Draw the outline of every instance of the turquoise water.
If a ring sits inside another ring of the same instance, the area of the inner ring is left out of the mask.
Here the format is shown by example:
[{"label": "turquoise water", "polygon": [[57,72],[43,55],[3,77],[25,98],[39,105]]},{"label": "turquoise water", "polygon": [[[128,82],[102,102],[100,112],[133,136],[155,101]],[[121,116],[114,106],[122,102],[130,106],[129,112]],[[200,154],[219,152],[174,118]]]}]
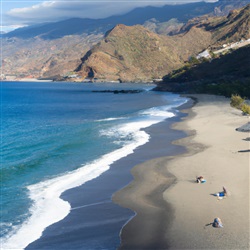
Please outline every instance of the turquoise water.
[{"label": "turquoise water", "polygon": [[[91,179],[96,178],[109,169],[111,164],[121,158],[133,153],[134,149],[148,142],[150,138],[142,129],[175,115],[176,110],[174,108],[186,102],[186,99],[173,94],[148,91],[154,86],[137,84],[88,84],[60,83],[2,82],[2,96],[1,106],[2,110],[1,189],[1,237],[6,247],[15,246],[22,249],[29,243],[40,237],[42,230],[49,225],[64,218],[70,210],[70,205],[59,199],[60,194],[67,189],[80,185]],[[145,91],[135,94],[94,93],[91,91],[99,89],[144,89]],[[25,239],[24,235],[27,230],[34,232],[34,238]],[[57,216],[53,215],[53,207],[61,208],[57,210]]]}]

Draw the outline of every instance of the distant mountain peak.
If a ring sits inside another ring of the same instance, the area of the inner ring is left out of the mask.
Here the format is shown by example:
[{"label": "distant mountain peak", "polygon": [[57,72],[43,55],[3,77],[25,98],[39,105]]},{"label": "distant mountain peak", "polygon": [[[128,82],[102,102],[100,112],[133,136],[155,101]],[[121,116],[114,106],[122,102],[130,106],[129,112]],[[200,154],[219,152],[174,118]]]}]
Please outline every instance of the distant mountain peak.
[{"label": "distant mountain peak", "polygon": [[110,17],[101,19],[77,18],[72,18],[56,22],[44,23],[36,25],[28,26],[24,28],[17,29],[13,31],[3,35],[3,37],[18,37],[24,39],[33,38],[37,36],[43,39],[50,40],[57,39],[68,35],[91,34],[104,33],[106,32],[119,23],[127,25],[143,24],[147,21],[153,18],[157,18],[160,23],[168,21],[175,18],[181,23],[187,22],[189,19],[206,14],[212,13],[219,16],[226,15],[233,9],[242,7],[250,2],[250,0],[222,0],[212,3],[200,2],[172,5],[167,5],[160,7],[156,7],[148,6],[144,8],[137,8],[123,15]]}]

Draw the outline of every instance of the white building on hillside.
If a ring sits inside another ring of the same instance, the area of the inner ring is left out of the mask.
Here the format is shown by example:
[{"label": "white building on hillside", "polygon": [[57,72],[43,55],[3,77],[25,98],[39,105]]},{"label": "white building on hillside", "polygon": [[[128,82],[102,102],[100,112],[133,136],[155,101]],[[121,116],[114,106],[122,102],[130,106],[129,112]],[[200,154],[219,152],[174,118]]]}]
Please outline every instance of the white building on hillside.
[{"label": "white building on hillside", "polygon": [[197,55],[196,59],[197,57],[197,59],[206,58],[210,59],[211,57],[208,50],[206,50]]}]

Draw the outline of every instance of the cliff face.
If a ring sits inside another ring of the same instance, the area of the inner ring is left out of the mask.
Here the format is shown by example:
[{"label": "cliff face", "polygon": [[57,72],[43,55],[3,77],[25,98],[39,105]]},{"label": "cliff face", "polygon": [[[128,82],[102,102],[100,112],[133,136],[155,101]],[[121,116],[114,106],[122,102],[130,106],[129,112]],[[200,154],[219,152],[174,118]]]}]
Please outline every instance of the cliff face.
[{"label": "cliff face", "polygon": [[[211,38],[210,33],[195,27],[193,28],[185,34],[172,37],[158,35],[150,31],[139,25],[133,26],[117,25],[116,27],[106,34],[105,38],[82,58],[82,62],[78,69],[79,73],[83,76],[95,77],[100,79],[128,81],[143,81],[161,78],[165,74],[181,66],[186,59],[191,55],[198,52],[209,45]],[[195,37],[198,39],[193,39]]]}]

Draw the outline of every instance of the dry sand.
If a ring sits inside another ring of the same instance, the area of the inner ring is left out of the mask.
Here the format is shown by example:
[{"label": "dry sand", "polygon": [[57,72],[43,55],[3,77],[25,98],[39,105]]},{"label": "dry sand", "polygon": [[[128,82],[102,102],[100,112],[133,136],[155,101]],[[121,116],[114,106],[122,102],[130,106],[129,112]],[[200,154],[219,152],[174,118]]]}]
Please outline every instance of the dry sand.
[{"label": "dry sand", "polygon": [[[185,154],[177,156],[154,159],[139,165],[133,169],[134,181],[114,195],[114,201],[135,211],[137,215],[123,228],[121,236],[122,241],[121,249],[230,249],[249,249],[249,152],[238,152],[242,150],[249,150],[249,141],[243,140],[249,137],[249,133],[237,132],[235,129],[248,122],[248,117],[242,116],[240,111],[231,108],[229,104],[230,100],[223,97],[204,95],[193,95],[199,101],[189,112],[189,116],[181,122],[174,125],[174,129],[184,130],[191,135],[174,143],[186,146],[189,151]],[[212,194],[222,191],[222,186],[227,187],[231,195],[225,199],[219,200]],[[210,225],[217,216],[222,220],[224,228],[215,228]],[[199,175],[203,175],[207,181],[205,184],[197,184],[194,179]]]}]

